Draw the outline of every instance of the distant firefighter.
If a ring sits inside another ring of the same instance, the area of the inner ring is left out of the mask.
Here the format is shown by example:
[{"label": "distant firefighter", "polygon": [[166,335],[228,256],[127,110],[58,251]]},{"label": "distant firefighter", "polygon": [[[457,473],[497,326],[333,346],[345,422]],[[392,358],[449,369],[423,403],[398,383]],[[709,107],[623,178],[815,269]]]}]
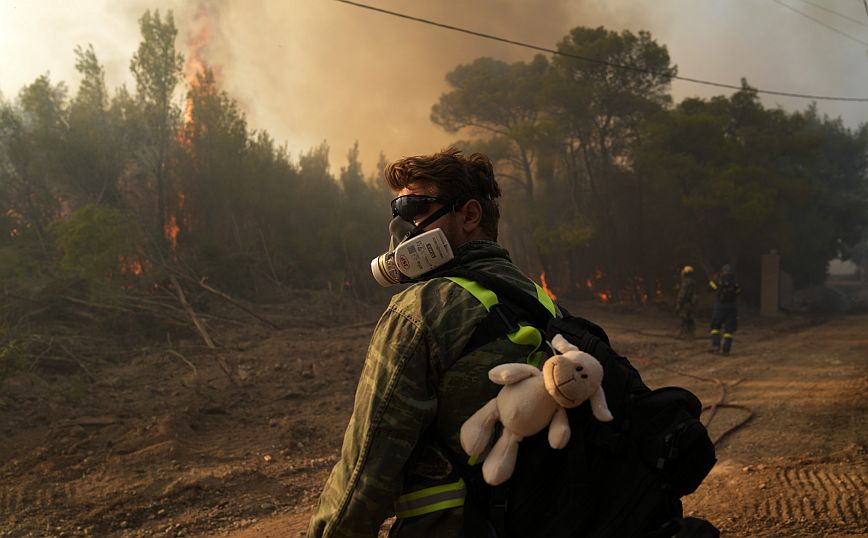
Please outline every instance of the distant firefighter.
[{"label": "distant firefighter", "polygon": [[693,338],[695,330],[695,319],[694,317],[697,298],[693,267],[689,265],[685,265],[681,272],[681,280],[678,286],[678,290],[676,300],[676,311],[681,320],[679,330],[677,334],[678,338]]},{"label": "distant firefighter", "polygon": [[[716,353],[720,351],[725,355],[729,354],[732,346],[734,333],[737,328],[737,296],[742,292],[730,265],[726,264],[722,267],[720,275],[709,282],[709,290],[717,293],[713,308],[711,323],[711,352]],[[721,346],[721,329],[723,332],[722,337],[723,341]]]}]

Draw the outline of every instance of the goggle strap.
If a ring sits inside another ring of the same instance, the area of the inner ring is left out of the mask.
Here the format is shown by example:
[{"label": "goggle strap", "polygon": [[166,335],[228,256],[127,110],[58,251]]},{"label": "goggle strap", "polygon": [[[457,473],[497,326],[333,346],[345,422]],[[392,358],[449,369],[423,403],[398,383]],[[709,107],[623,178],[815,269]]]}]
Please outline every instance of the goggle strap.
[{"label": "goggle strap", "polygon": [[433,213],[427,218],[420,223],[411,231],[405,236],[404,240],[414,237],[422,233],[426,227],[440,218],[444,215],[454,210],[454,205],[445,205]]}]

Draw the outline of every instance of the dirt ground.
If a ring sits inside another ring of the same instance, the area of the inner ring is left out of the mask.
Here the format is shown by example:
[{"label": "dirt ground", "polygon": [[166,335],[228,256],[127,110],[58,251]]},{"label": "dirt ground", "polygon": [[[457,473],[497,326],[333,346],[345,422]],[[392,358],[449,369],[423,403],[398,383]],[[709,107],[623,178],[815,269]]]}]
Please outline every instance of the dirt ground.
[{"label": "dirt ground", "polygon": [[[36,367],[0,381],[0,536],[82,536],[115,537],[170,536],[250,538],[303,536],[320,489],[337,456],[371,329],[383,306],[343,302],[336,313],[330,296],[312,293],[289,304],[262,307],[259,312],[285,327],[275,330],[249,317],[244,326],[211,327],[233,378],[228,377],[208,348],[193,333],[181,341],[129,350],[129,355],[76,373],[53,374]],[[751,413],[753,419],[718,442],[718,463],[699,490],[684,499],[685,511],[706,517],[731,537],[868,536],[866,435],[868,431],[868,315],[833,317],[785,316],[766,320],[743,308],[732,356],[709,355],[704,335],[691,341],[672,338],[678,319],[659,309],[565,302],[569,309],[605,326],[617,351],[631,358],[650,386],[682,385],[694,391],[707,404],[717,402],[725,389],[727,402],[748,408],[719,408],[710,426],[713,439]]]}]

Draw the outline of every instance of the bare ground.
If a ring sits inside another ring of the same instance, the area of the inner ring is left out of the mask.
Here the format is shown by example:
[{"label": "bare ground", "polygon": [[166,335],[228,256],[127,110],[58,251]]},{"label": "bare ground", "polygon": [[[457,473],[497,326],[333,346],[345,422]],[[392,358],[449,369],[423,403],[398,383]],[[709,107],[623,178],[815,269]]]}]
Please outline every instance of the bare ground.
[{"label": "bare ground", "polygon": [[[215,359],[214,353],[193,337],[178,342],[170,353],[165,345],[129,350],[129,355],[74,373],[55,374],[36,366],[0,381],[0,536],[97,536],[104,537],[180,536],[244,538],[302,536],[321,487],[337,456],[370,333],[381,306],[343,303],[339,312],[324,307],[300,306],[329,304],[330,297],[316,296],[262,310],[286,328],[275,330],[253,321],[245,327],[211,327],[233,374],[231,381]],[[732,537],[868,536],[866,434],[868,430],[868,315],[815,319],[793,316],[765,320],[744,312],[732,357],[707,354],[705,339],[677,340],[672,337],[677,319],[653,307],[635,309],[586,303],[565,306],[602,324],[610,334],[616,349],[631,358],[650,386],[680,385],[695,391],[706,404],[718,402],[724,389],[727,402],[748,408],[720,408],[709,426],[714,439],[752,413],[752,419],[717,443],[719,462],[699,490],[684,499],[686,512],[704,516]]]}]

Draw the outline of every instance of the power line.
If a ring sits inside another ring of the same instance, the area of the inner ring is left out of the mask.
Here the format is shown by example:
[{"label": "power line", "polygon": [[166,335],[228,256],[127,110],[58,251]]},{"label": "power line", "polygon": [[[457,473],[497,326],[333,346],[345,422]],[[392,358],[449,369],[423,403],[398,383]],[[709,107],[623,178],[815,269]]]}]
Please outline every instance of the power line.
[{"label": "power line", "polygon": [[868,42],[863,41],[834,27],[799,10],[779,0],[772,0],[776,3],[799,14],[800,15],[811,20],[816,23],[829,29],[836,33],[865,46],[868,47]]},{"label": "power line", "polygon": [[[828,12],[850,21],[863,26],[868,27],[868,24],[858,19],[853,18],[838,12],[816,3],[806,0],[801,0],[802,2],[813,6],[824,11]],[[863,0],[866,4],[866,9],[868,9],[868,0]]]},{"label": "power line", "polygon": [[866,15],[868,15],[868,0],[863,0],[863,4],[865,8],[866,12]]},{"label": "power line", "polygon": [[[635,66],[619,64],[599,59],[572,54],[549,48],[471,30],[447,24],[388,10],[348,0],[334,0],[338,2],[373,11],[441,28],[500,42],[548,53],[615,68],[650,74],[693,83],[722,88],[737,90],[742,90],[742,86],[699,79],[659,72]],[[753,88],[756,93],[816,100],[855,102],[868,102],[868,98],[852,97],[824,96]]]}]

